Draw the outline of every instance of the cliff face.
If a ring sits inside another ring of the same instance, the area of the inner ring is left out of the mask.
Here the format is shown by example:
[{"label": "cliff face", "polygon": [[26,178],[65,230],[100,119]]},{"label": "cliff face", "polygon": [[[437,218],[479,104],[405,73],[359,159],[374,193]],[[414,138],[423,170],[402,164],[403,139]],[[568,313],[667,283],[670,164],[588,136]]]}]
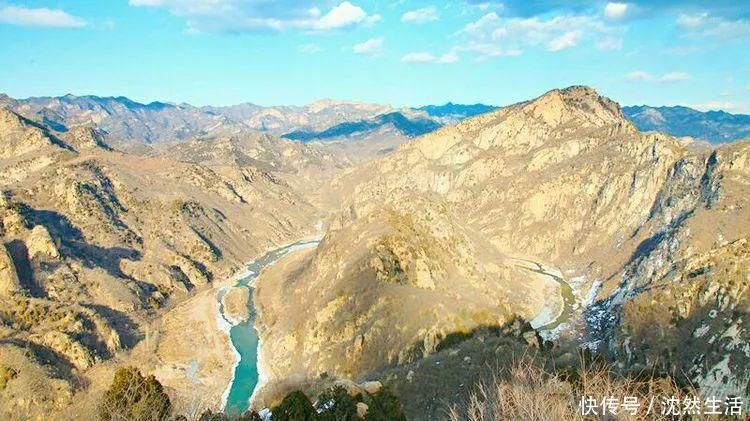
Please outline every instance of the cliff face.
[{"label": "cliff face", "polygon": [[[264,304],[264,294],[258,294],[268,347],[273,346],[277,361],[296,361],[294,370],[313,376],[325,371],[343,375],[361,375],[379,366],[400,362],[415,349],[430,353],[430,347],[416,348],[411,345],[436,343],[454,333],[502,323],[515,314],[531,319],[550,295],[547,285],[519,262],[534,262],[558,269],[562,278],[576,285],[577,307],[584,306],[587,290],[596,303],[585,311],[588,320],[570,338],[597,342],[619,361],[656,361],[661,343],[686,340],[685,331],[665,326],[657,336],[640,333],[637,340],[650,343],[635,353],[627,338],[650,325],[632,316],[632,309],[662,288],[722,288],[708,272],[695,282],[683,280],[705,253],[716,253],[729,263],[748,234],[746,197],[748,144],[737,144],[714,153],[687,151],[676,139],[660,134],[641,134],[624,118],[617,104],[584,87],[572,87],[465,121],[414,140],[387,157],[347,172],[333,186],[346,200],[316,254],[294,272],[282,292],[298,310],[299,324],[282,322],[276,304]],[[694,357],[712,361],[692,371],[703,376],[726,365],[741,366],[742,345],[705,348]],[[740,322],[732,329],[747,301],[742,288],[732,290],[717,311],[730,319],[728,341],[748,341]],[[681,308],[697,309],[687,292],[681,300],[665,292]],[[704,309],[686,312],[680,317],[701,319]],[[384,318],[392,328],[376,328]],[[738,273],[746,273],[746,267],[737,262]]]},{"label": "cliff face", "polygon": [[642,230],[651,234],[638,237],[643,239],[616,279],[619,284],[613,295],[597,304],[588,315],[594,330],[610,355],[635,370],[645,366],[657,365],[668,371],[685,374],[708,395],[746,395],[750,371],[747,358],[750,333],[745,325],[750,307],[750,272],[748,268],[748,187],[750,183],[750,144],[743,142],[726,146],[710,153],[685,157],[673,166]]}]

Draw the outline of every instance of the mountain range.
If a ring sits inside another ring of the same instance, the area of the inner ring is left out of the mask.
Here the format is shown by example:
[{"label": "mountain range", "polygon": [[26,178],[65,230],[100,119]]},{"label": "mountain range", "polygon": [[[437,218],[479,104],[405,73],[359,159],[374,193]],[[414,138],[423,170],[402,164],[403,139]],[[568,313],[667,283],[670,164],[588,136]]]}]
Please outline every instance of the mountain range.
[{"label": "mountain range", "polygon": [[[574,86],[492,110],[474,105],[395,110],[379,105],[323,101],[303,107],[258,107],[250,104],[220,108],[158,103],[138,104],[121,97],[0,98],[0,384],[0,410],[5,417],[38,418],[68,414],[95,419],[97,404],[117,368],[129,365],[154,374],[181,410],[201,402],[216,410],[233,375],[234,354],[218,311],[245,264],[270,250],[308,238],[323,237],[317,247],[294,252],[264,270],[254,282],[253,300],[263,381],[251,400],[256,407],[274,407],[289,391],[300,390],[311,395],[328,386],[380,382],[399,394],[410,419],[443,419],[447,403],[462,400],[499,358],[533,354],[549,359],[557,368],[575,370],[581,348],[595,353],[625,376],[651,372],[673,377],[714,396],[747,396],[749,344],[750,268],[750,143],[743,140],[695,151],[670,134],[640,131],[617,103],[588,87]],[[293,132],[303,142],[282,137]]]},{"label": "mountain range", "polygon": [[713,111],[703,112],[690,108],[681,106],[665,107],[643,106],[623,107],[624,114],[642,131],[658,131],[678,137],[687,136],[708,141],[714,143],[725,143],[750,137],[750,115],[732,114],[722,111]]},{"label": "mountain range", "polygon": [[343,202],[317,249],[289,261],[259,281],[256,303],[260,313],[261,354],[273,369],[267,393],[258,398],[273,401],[278,385],[307,372],[303,382],[314,383],[319,372],[360,379],[391,367],[408,366],[442,349],[457,336],[507,326],[519,315],[563,352],[567,346],[592,348],[631,372],[650,369],[683,375],[709,395],[743,394],[750,374],[747,362],[749,331],[744,328],[750,288],[747,275],[748,239],[747,187],[750,183],[750,144],[742,141],[714,150],[692,152],[670,135],[640,132],[623,114],[619,105],[587,87],[570,87],[470,119],[417,138],[388,155],[343,173],[329,186]]},{"label": "mountain range", "polygon": [[[60,131],[74,125],[93,124],[108,133],[112,141],[133,140],[150,144],[253,130],[302,141],[324,140],[361,139],[386,130],[392,135],[408,138],[428,133],[442,126],[455,124],[467,118],[493,111],[499,107],[483,104],[464,105],[451,103],[410,108],[396,109],[386,105],[328,100],[321,100],[305,106],[286,106],[264,107],[249,103],[220,107],[195,107],[188,104],[173,104],[162,102],[143,104],[124,97],[104,97],[88,96],[38,97],[19,100],[0,94],[0,103],[33,120]],[[623,107],[623,114],[641,131],[657,131],[678,137],[689,137],[714,143],[723,143],[750,137],[750,116],[719,111],[702,112],[686,107],[656,107],[644,106]]]},{"label": "mountain range", "polygon": [[414,137],[429,133],[441,127],[441,124],[431,119],[420,117],[410,118],[399,112],[391,112],[393,113],[384,114],[377,116],[372,119],[341,123],[319,132],[309,131],[296,131],[283,135],[282,137],[294,140],[306,141],[342,138],[368,134],[388,126],[394,130],[397,134],[408,137]]}]

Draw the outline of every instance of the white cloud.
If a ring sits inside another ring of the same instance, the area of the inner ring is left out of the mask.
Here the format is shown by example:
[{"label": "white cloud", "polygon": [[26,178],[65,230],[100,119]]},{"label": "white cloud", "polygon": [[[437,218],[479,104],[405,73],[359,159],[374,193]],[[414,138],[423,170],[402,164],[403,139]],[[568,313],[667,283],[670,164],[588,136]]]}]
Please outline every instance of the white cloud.
[{"label": "white cloud", "polygon": [[190,30],[197,32],[212,31],[246,32],[251,31],[296,29],[314,32],[325,32],[343,29],[361,25],[371,25],[382,20],[379,14],[369,14],[362,8],[349,1],[343,1],[333,6],[326,13],[315,4],[321,1],[279,0],[272,1],[258,0],[129,0],[130,5],[136,7],[151,7],[164,8],[174,15],[184,17]]},{"label": "white cloud", "polygon": [[625,80],[632,82],[651,82],[657,79],[653,75],[647,72],[641,71],[633,71],[625,75]]},{"label": "white cloud", "polygon": [[463,32],[471,34],[476,34],[481,33],[491,28],[495,27],[500,24],[500,19],[498,14],[494,12],[486,14],[476,21],[468,24],[464,27]]},{"label": "white cloud", "polygon": [[451,64],[456,62],[460,59],[456,51],[451,51],[438,57],[428,52],[415,52],[407,54],[402,57],[401,61],[407,63],[428,63],[447,64]]},{"label": "white cloud", "polygon": [[720,101],[709,101],[702,103],[686,104],[686,106],[702,111],[710,111],[723,110],[729,112],[747,112],[750,110],[750,106],[748,104],[732,102]]},{"label": "white cloud", "polygon": [[65,28],[77,28],[85,26],[87,24],[84,19],[71,15],[64,11],[59,9],[37,8],[30,8],[15,6],[8,6],[4,7],[0,7],[0,23],[22,26],[44,27]]},{"label": "white cloud", "polygon": [[626,3],[614,2],[610,2],[606,4],[604,11],[604,16],[609,19],[614,20],[619,20],[624,18],[627,14],[630,6]]},{"label": "white cloud", "polygon": [[379,15],[375,15],[368,17],[367,13],[361,8],[347,1],[345,1],[340,4],[324,15],[318,20],[314,22],[313,29],[325,31],[325,30],[340,29],[362,23],[372,24],[381,19]]},{"label": "white cloud", "polygon": [[[559,51],[581,45],[585,42],[594,43],[601,49],[620,49],[621,41],[616,37],[623,28],[609,27],[600,16],[590,15],[566,15],[551,17],[536,16],[529,18],[505,18],[491,11],[474,22],[467,23],[458,35],[468,39],[464,44],[464,51],[472,51],[478,54],[480,60],[485,58],[520,54],[524,49],[532,47],[543,48],[551,52]],[[607,38],[607,42],[600,41]]]},{"label": "white cloud", "polygon": [[300,52],[307,54],[314,54],[318,53],[322,51],[322,49],[318,44],[312,43],[307,43],[309,44],[304,44],[299,46],[298,49]]},{"label": "white cloud", "polygon": [[401,21],[405,23],[424,23],[439,20],[439,15],[435,6],[430,6],[423,8],[406,12],[402,16]]},{"label": "white cloud", "polygon": [[687,14],[683,14],[678,17],[677,24],[686,34],[718,38],[724,40],[740,39],[750,37],[750,21],[744,19],[732,20],[710,15],[705,13]]},{"label": "white cloud", "polygon": [[368,56],[373,57],[378,55],[382,53],[384,41],[383,37],[375,38],[369,39],[361,43],[357,44],[352,48],[354,53]]},{"label": "white cloud", "polygon": [[623,41],[622,38],[610,37],[605,37],[596,42],[596,47],[601,50],[621,50]]},{"label": "white cloud", "polygon": [[664,74],[660,77],[659,81],[666,83],[685,81],[690,79],[690,74],[683,72],[672,72]]},{"label": "white cloud", "polygon": [[689,74],[684,72],[672,72],[666,73],[660,76],[657,76],[645,71],[634,71],[625,75],[625,80],[631,82],[654,83],[672,83],[685,81],[691,78]]},{"label": "white cloud", "polygon": [[402,62],[411,63],[429,63],[434,62],[438,59],[430,53],[426,52],[413,52],[415,53],[410,53],[403,56],[401,60]]},{"label": "white cloud", "polygon": [[451,52],[444,54],[438,58],[437,63],[444,64],[450,64],[458,62],[460,58],[456,52]]},{"label": "white cloud", "polygon": [[[482,11],[486,11],[490,9],[493,9],[501,11],[505,9],[505,4],[495,1],[482,2],[472,1],[469,2],[464,4],[464,6],[468,6],[468,8],[476,8]],[[465,11],[469,9],[464,9]]]},{"label": "white cloud", "polygon": [[704,25],[708,18],[708,13],[701,13],[692,15],[683,14],[679,16],[677,22],[680,27],[690,29],[694,28],[698,28]]},{"label": "white cloud", "polygon": [[518,56],[522,54],[522,51],[518,49],[505,49],[498,45],[493,43],[489,43],[469,42],[468,44],[462,45],[455,48],[455,51],[476,53],[478,55],[477,59],[482,60],[492,57],[507,57]]},{"label": "white cloud", "polygon": [[582,33],[579,31],[569,31],[558,37],[551,40],[547,45],[547,51],[558,51],[576,46],[582,37]]}]

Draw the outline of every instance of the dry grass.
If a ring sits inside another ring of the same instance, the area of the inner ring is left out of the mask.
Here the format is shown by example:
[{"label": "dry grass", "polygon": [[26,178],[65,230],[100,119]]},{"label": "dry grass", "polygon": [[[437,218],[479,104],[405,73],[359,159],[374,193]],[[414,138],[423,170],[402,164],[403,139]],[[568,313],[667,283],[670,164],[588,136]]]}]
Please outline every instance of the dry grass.
[{"label": "dry grass", "polygon": [[[662,399],[673,397],[682,400],[687,397],[699,396],[695,391],[678,387],[673,380],[646,375],[631,378],[618,375],[608,366],[602,364],[582,365],[581,369],[574,372],[564,371],[553,373],[540,368],[527,358],[513,365],[503,378],[497,373],[492,380],[479,383],[469,399],[461,405],[454,405],[447,410],[448,419],[454,421],[529,420],[544,421],[598,419],[627,420],[672,420],[681,418],[662,414]],[[615,414],[601,415],[601,408],[596,416],[582,414],[581,399],[589,396],[601,403],[604,398],[613,397],[622,402],[624,397],[637,397],[640,406],[634,415],[621,409]],[[653,401],[653,408],[649,414],[648,407]]]}]

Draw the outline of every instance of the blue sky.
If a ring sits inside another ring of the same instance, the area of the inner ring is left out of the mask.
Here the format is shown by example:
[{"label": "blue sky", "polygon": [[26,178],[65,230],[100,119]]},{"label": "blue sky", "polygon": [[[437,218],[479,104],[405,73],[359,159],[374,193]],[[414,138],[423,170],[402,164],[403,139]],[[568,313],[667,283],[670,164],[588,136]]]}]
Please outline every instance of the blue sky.
[{"label": "blue sky", "polygon": [[750,2],[719,0],[613,2],[576,0],[509,1],[457,0],[445,1],[373,0],[325,1],[269,0],[32,0],[0,0],[0,91],[15,97],[73,94],[122,95],[141,101],[161,100],[199,105],[224,105],[250,101],[262,105],[303,104],[322,98],[388,103],[396,106],[434,104],[447,102],[505,104],[534,97],[550,89],[585,83],[622,104],[682,105],[750,114]]}]

